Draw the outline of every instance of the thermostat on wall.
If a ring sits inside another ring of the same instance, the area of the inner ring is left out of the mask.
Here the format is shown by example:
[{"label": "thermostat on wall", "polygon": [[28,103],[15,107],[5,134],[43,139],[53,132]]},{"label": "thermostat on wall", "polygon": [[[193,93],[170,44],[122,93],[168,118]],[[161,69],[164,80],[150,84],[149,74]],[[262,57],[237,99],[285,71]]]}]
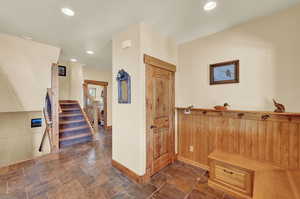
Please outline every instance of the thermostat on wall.
[{"label": "thermostat on wall", "polygon": [[41,127],[42,125],[42,119],[40,118],[33,118],[35,119],[31,119],[31,128]]},{"label": "thermostat on wall", "polygon": [[127,41],[123,41],[122,44],[122,49],[130,48],[132,45],[132,44],[131,40],[125,40]]}]

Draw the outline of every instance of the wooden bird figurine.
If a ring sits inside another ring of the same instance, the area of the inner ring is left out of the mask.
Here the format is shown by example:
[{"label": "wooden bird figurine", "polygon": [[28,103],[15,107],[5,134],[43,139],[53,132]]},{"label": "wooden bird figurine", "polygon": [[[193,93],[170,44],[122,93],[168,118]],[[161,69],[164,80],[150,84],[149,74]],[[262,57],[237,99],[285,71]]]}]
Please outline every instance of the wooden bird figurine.
[{"label": "wooden bird figurine", "polygon": [[276,109],[274,112],[279,113],[284,113],[285,111],[285,106],[282,104],[277,103],[273,98],[274,107],[275,105]]},{"label": "wooden bird figurine", "polygon": [[219,105],[214,107],[216,109],[214,110],[224,111],[228,110],[229,105],[230,106],[228,103],[223,103],[225,104],[222,106]]},{"label": "wooden bird figurine", "polygon": [[186,114],[190,114],[191,113],[191,109],[195,106],[192,105],[188,107],[184,110],[185,115]]}]

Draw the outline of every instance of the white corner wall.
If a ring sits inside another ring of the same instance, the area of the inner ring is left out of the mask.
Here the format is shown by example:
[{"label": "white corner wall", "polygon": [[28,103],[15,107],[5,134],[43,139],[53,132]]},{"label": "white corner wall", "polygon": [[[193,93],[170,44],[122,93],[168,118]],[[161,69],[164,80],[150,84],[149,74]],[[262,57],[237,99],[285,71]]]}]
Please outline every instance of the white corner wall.
[{"label": "white corner wall", "polygon": [[[112,97],[112,127],[113,125],[112,134],[112,159],[117,161],[133,171],[139,175],[143,175],[145,171],[143,160],[143,156],[141,153],[143,144],[141,141],[144,133],[141,130],[143,112],[141,108],[143,99],[140,92],[141,92],[140,74],[141,70],[140,59],[140,25],[135,25],[129,27],[124,31],[114,36],[112,42],[113,46],[112,59],[113,64],[112,69],[113,88]],[[131,75],[131,104],[118,104],[118,88],[116,78],[117,74],[120,69],[123,69]],[[132,44],[132,48],[122,49],[121,47],[121,43],[126,40],[131,40]]]},{"label": "white corner wall", "polygon": [[[287,111],[294,112],[300,112],[300,106],[299,102],[300,96],[300,83],[299,78],[300,70],[299,63],[300,41],[300,28],[299,24],[300,18],[300,6],[297,6],[271,16],[258,18],[249,22],[210,36],[179,45],[179,64],[176,91],[176,102],[177,106],[187,106],[192,104],[196,107],[208,108],[228,102],[232,109],[251,110],[265,110],[272,111],[274,110],[272,98],[276,98],[280,102],[286,105]],[[209,65],[215,63],[232,60],[240,59],[240,84],[217,85],[209,86]]]},{"label": "white corner wall", "polygon": [[0,89],[1,93],[0,100],[0,112],[32,111],[41,111],[43,106],[47,88],[51,87],[51,67],[52,63],[57,63],[60,51],[59,48],[32,41],[25,40],[20,38],[4,34],[0,34]]},{"label": "white corner wall", "polygon": [[69,63],[69,69],[70,67],[69,73],[70,77],[70,87],[69,85],[70,90],[69,97],[70,95],[70,100],[78,100],[80,104],[82,108],[83,106],[83,86],[82,86],[84,81],[83,72],[83,68],[82,64],[78,63]]},{"label": "white corner wall", "polygon": [[[143,62],[143,54],[147,54],[171,63],[176,64],[177,58],[177,47],[174,41],[157,33],[152,27],[142,23],[131,26],[124,31],[118,34],[113,37],[113,70],[112,77],[113,81],[112,114],[112,121],[113,131],[112,135],[113,139],[113,161],[114,159],[139,175],[144,175],[146,170],[146,117],[145,84],[145,65]],[[120,69],[125,69],[131,76],[131,104],[118,104],[118,90],[116,78],[117,74]],[[122,49],[122,41],[131,40],[132,44],[131,48]]]}]

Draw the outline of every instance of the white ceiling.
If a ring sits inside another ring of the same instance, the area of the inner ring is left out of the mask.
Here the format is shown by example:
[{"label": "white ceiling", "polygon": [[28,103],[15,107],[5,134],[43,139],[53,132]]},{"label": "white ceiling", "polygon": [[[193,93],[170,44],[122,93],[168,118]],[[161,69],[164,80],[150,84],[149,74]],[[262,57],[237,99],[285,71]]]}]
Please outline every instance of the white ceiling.
[{"label": "white ceiling", "polygon": [[[158,29],[161,33],[174,37],[179,43],[217,32],[255,17],[272,14],[271,13],[291,6],[300,2],[300,0],[217,0],[218,6],[215,10],[208,12],[203,11],[203,6],[206,0],[0,0],[0,32],[21,36],[23,35],[32,37],[33,40],[57,46],[62,48],[62,53],[61,60],[68,60],[75,57],[79,62],[90,66],[107,68],[111,67],[111,37],[129,25],[140,22],[144,22],[152,25]],[[67,7],[72,9],[76,12],[74,17],[69,17],[62,14],[60,10],[63,7]],[[88,55],[84,52],[88,49],[95,51],[95,55]]]}]

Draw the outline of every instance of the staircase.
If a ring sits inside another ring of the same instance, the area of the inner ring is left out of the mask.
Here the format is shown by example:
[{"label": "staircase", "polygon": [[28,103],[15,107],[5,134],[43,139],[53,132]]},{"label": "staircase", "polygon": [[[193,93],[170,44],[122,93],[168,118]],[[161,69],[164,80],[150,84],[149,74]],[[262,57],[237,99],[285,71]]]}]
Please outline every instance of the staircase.
[{"label": "staircase", "polygon": [[94,140],[93,139],[93,130],[78,102],[79,101],[69,100],[62,100],[64,101],[59,101],[62,112],[59,115],[59,144],[60,148],[66,147],[72,145],[86,142]]}]

